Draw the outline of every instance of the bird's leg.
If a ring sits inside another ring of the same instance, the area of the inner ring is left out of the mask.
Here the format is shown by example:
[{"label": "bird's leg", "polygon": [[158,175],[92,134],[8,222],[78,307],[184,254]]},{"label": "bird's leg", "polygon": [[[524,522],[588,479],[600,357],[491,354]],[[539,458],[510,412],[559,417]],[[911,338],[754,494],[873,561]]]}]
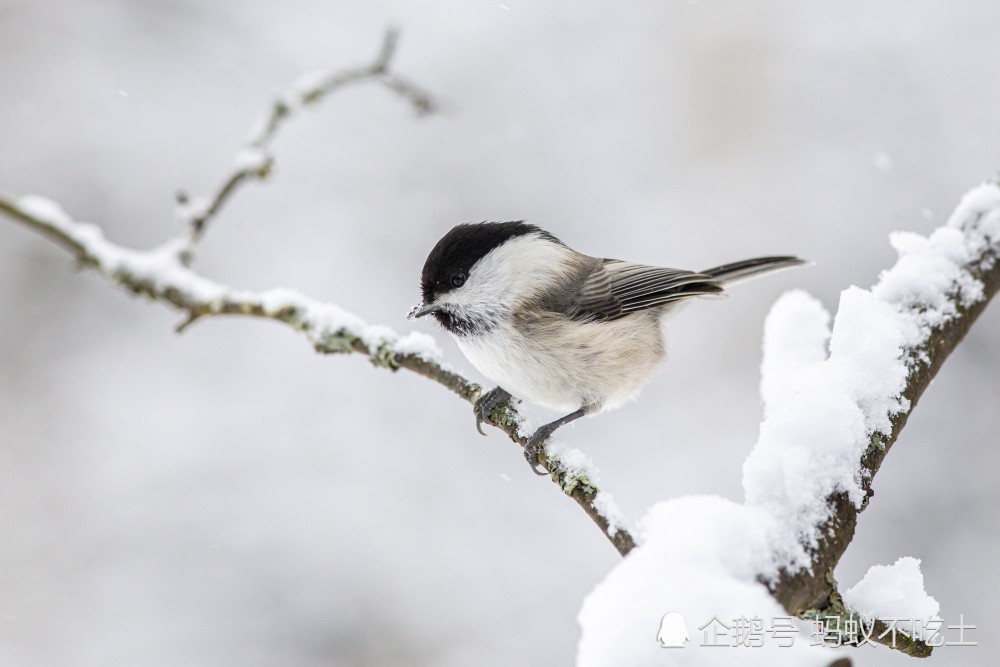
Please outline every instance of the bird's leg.
[{"label": "bird's leg", "polygon": [[511,398],[511,394],[498,386],[476,400],[474,404],[474,412],[476,416],[476,427],[481,435],[487,435],[481,428],[482,423],[490,422],[488,418],[491,412],[498,406]]},{"label": "bird's leg", "polygon": [[540,464],[540,457],[545,442],[555,430],[564,425],[588,414],[587,405],[573,412],[540,427],[530,436],[524,446],[524,455],[533,472],[538,475],[547,475],[548,471]]}]

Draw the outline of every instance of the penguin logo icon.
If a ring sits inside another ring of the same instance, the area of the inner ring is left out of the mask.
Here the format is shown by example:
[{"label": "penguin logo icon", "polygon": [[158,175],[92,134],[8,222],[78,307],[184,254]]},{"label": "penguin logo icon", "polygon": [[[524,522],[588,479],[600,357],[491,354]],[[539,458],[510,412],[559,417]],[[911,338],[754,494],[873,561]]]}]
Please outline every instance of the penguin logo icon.
[{"label": "penguin logo icon", "polygon": [[663,648],[683,648],[685,644],[690,638],[684,618],[679,612],[669,612],[663,616],[660,625],[657,635],[657,639]]}]

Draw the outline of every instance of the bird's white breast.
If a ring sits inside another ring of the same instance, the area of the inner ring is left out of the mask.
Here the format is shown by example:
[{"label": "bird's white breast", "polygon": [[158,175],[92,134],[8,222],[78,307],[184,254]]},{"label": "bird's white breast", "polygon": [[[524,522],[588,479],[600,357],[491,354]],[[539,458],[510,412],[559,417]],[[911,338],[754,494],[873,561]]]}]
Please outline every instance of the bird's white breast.
[{"label": "bird's white breast", "polygon": [[478,371],[515,396],[554,409],[570,412],[586,406],[597,412],[613,408],[637,396],[664,356],[661,327],[658,314],[653,310],[640,312],[611,322],[574,322],[553,314],[527,323],[504,322],[485,334],[456,338],[460,349]]}]

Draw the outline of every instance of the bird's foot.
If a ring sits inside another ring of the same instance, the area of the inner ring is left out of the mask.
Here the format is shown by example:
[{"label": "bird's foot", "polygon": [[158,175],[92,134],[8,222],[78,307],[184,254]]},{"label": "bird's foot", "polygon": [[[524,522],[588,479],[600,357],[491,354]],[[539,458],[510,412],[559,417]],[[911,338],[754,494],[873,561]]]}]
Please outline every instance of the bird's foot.
[{"label": "bird's foot", "polygon": [[488,392],[477,399],[473,406],[476,417],[476,427],[481,435],[486,435],[482,428],[482,423],[489,423],[489,417],[492,411],[500,405],[511,398],[511,394],[498,386]]},{"label": "bird's foot", "polygon": [[566,424],[586,415],[594,410],[593,406],[585,406],[554,421],[540,427],[529,437],[524,446],[524,456],[534,473],[541,476],[550,474],[547,465],[542,465],[542,458],[544,454],[544,444],[555,430]]},{"label": "bird's foot", "polygon": [[555,429],[550,423],[539,428],[529,437],[524,446],[524,456],[531,469],[536,475],[543,476],[548,475],[549,471],[542,463],[542,458],[544,455],[544,444]]}]

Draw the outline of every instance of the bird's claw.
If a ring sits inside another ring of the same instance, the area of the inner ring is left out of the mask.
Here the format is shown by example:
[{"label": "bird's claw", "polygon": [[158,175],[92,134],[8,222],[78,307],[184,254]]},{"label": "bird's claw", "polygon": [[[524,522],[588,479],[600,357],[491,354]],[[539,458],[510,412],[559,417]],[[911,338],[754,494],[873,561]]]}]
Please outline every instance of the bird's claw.
[{"label": "bird's claw", "polygon": [[524,456],[531,469],[536,475],[543,476],[547,476],[550,472],[542,463],[542,458],[544,454],[544,443],[551,434],[551,431],[543,426],[537,430],[527,441],[524,446]]},{"label": "bird's claw", "polygon": [[485,436],[486,434],[482,428],[482,423],[489,423],[489,415],[497,406],[511,398],[511,394],[499,387],[495,387],[475,401],[474,406],[474,412],[476,416],[476,427],[479,433]]},{"label": "bird's claw", "polygon": [[[524,442],[524,455],[526,460],[534,473],[540,476],[547,476],[549,471],[545,462],[544,444],[554,431],[562,425],[583,415],[585,410],[581,409],[560,419],[540,427]],[[476,417],[476,427],[480,434],[486,435],[482,428],[482,424],[491,423],[490,416],[500,405],[511,399],[511,394],[500,387],[496,387],[478,398],[473,405],[474,413]]]}]

